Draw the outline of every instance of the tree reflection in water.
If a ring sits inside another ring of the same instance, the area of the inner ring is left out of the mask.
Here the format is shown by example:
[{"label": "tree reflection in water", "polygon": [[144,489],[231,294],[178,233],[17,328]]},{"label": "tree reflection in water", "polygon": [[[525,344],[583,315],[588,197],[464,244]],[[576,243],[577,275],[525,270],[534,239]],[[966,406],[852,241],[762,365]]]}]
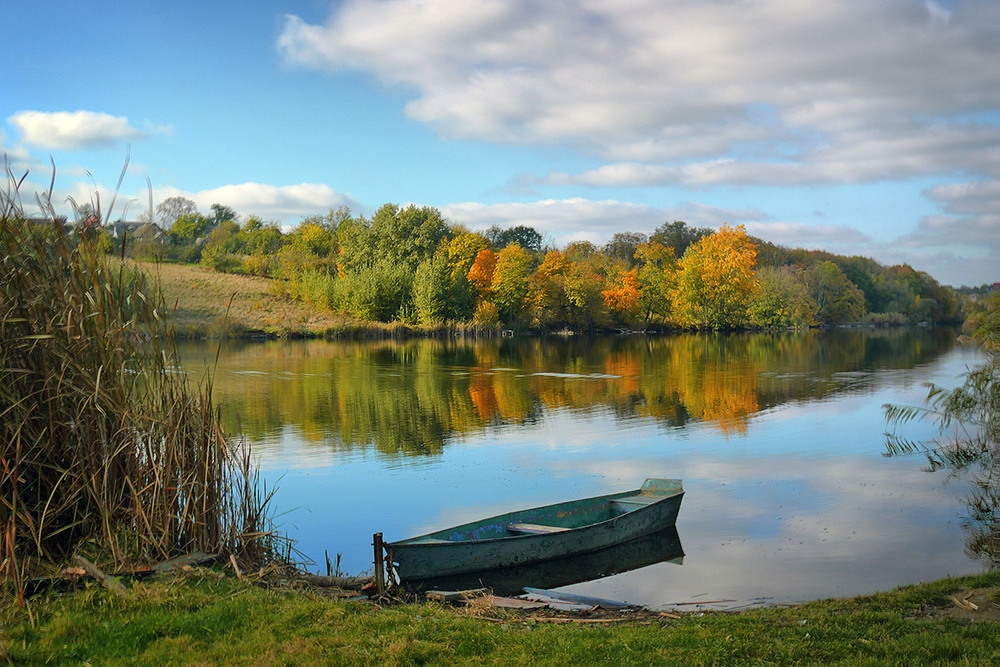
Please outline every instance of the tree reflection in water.
[{"label": "tree reflection in water", "polygon": [[[728,436],[742,437],[753,414],[785,403],[818,400],[840,393],[870,391],[880,369],[907,369],[934,359],[954,346],[954,330],[901,329],[779,333],[524,339],[327,342],[313,341],[224,344],[214,384],[227,427],[255,441],[279,442],[288,428],[310,446],[335,451],[372,451],[402,460],[439,454],[450,440],[541,420],[546,412],[567,411],[625,420],[651,420],[670,429],[683,429],[693,422],[704,422]],[[191,344],[182,348],[185,366],[196,373],[214,361],[215,344]]]}]

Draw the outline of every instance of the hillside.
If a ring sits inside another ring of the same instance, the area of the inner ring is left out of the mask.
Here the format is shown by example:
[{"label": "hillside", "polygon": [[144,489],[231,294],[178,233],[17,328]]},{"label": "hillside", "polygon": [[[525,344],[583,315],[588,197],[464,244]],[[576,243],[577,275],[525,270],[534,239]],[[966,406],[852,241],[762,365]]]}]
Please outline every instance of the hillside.
[{"label": "hillside", "polygon": [[[271,335],[320,335],[332,328],[340,328],[353,323],[350,318],[328,311],[321,310],[279,295],[273,279],[221,273],[196,265],[164,263],[138,262],[139,266],[150,275],[158,278],[178,332],[183,336],[219,336],[226,330],[231,335],[242,335],[261,331]],[[228,307],[228,325],[226,317]]]}]

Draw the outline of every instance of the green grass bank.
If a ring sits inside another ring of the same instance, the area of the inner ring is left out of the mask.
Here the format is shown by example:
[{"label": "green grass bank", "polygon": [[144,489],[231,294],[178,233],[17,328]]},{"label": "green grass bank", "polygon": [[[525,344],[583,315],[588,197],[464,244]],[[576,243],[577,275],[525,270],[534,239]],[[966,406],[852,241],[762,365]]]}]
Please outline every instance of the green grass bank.
[{"label": "green grass bank", "polygon": [[[385,607],[325,598],[317,591],[292,591],[261,587],[205,568],[133,585],[128,598],[119,598],[95,584],[72,593],[34,597],[25,611],[5,604],[0,612],[0,660],[12,664],[456,664],[672,664],[695,665],[814,664],[1000,664],[1000,572],[905,587],[892,592],[852,599],[819,601],[798,606],[731,613],[640,614],[622,619],[561,614],[552,611],[516,612],[486,606],[452,607],[433,602]],[[963,609],[954,600],[976,601],[977,610]]]}]

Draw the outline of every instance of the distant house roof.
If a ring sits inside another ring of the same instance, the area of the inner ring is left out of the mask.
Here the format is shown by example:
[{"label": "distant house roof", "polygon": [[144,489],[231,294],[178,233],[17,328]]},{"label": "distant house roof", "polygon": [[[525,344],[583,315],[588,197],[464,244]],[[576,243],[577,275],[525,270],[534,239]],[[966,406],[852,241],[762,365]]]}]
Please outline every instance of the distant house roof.
[{"label": "distant house roof", "polygon": [[110,235],[114,238],[126,237],[134,241],[152,241],[156,243],[165,243],[169,242],[169,237],[165,231],[154,223],[150,223],[142,221],[117,221],[110,224],[107,228]]},{"label": "distant house roof", "polygon": [[129,236],[133,236],[136,230],[138,229],[146,223],[142,221],[127,221],[119,220],[109,224],[107,227],[109,234],[114,238],[118,238],[126,234]]},{"label": "distant house roof", "polygon": [[56,222],[60,223],[63,227],[68,227],[69,225],[65,216],[58,216],[54,218],[46,216],[29,216],[24,219],[30,223],[38,225],[47,225]]}]

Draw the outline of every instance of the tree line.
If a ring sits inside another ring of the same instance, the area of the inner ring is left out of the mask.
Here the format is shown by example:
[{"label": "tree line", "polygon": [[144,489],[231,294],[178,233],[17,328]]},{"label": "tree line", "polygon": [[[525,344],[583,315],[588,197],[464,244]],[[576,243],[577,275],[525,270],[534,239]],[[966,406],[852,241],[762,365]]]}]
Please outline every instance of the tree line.
[{"label": "tree line", "polygon": [[793,328],[863,322],[878,325],[961,321],[961,295],[907,264],[886,267],[869,258],[782,247],[750,236],[743,227],[699,228],[681,221],[665,222],[652,233],[618,232],[603,247],[582,240],[558,249],[530,226],[492,227],[480,233],[446,221],[436,208],[385,204],[369,218],[342,207],[308,217],[287,233],[275,222],[251,215],[241,219],[231,208],[215,203],[210,214],[199,213],[192,202],[175,196],[157,206],[158,219],[169,231],[169,244],[137,243],[128,251],[137,256],[154,254],[174,261],[197,262],[213,270],[275,278],[280,289],[293,298],[372,321],[428,324],[469,323],[515,328],[591,330],[605,328],[679,328],[692,329]]}]

